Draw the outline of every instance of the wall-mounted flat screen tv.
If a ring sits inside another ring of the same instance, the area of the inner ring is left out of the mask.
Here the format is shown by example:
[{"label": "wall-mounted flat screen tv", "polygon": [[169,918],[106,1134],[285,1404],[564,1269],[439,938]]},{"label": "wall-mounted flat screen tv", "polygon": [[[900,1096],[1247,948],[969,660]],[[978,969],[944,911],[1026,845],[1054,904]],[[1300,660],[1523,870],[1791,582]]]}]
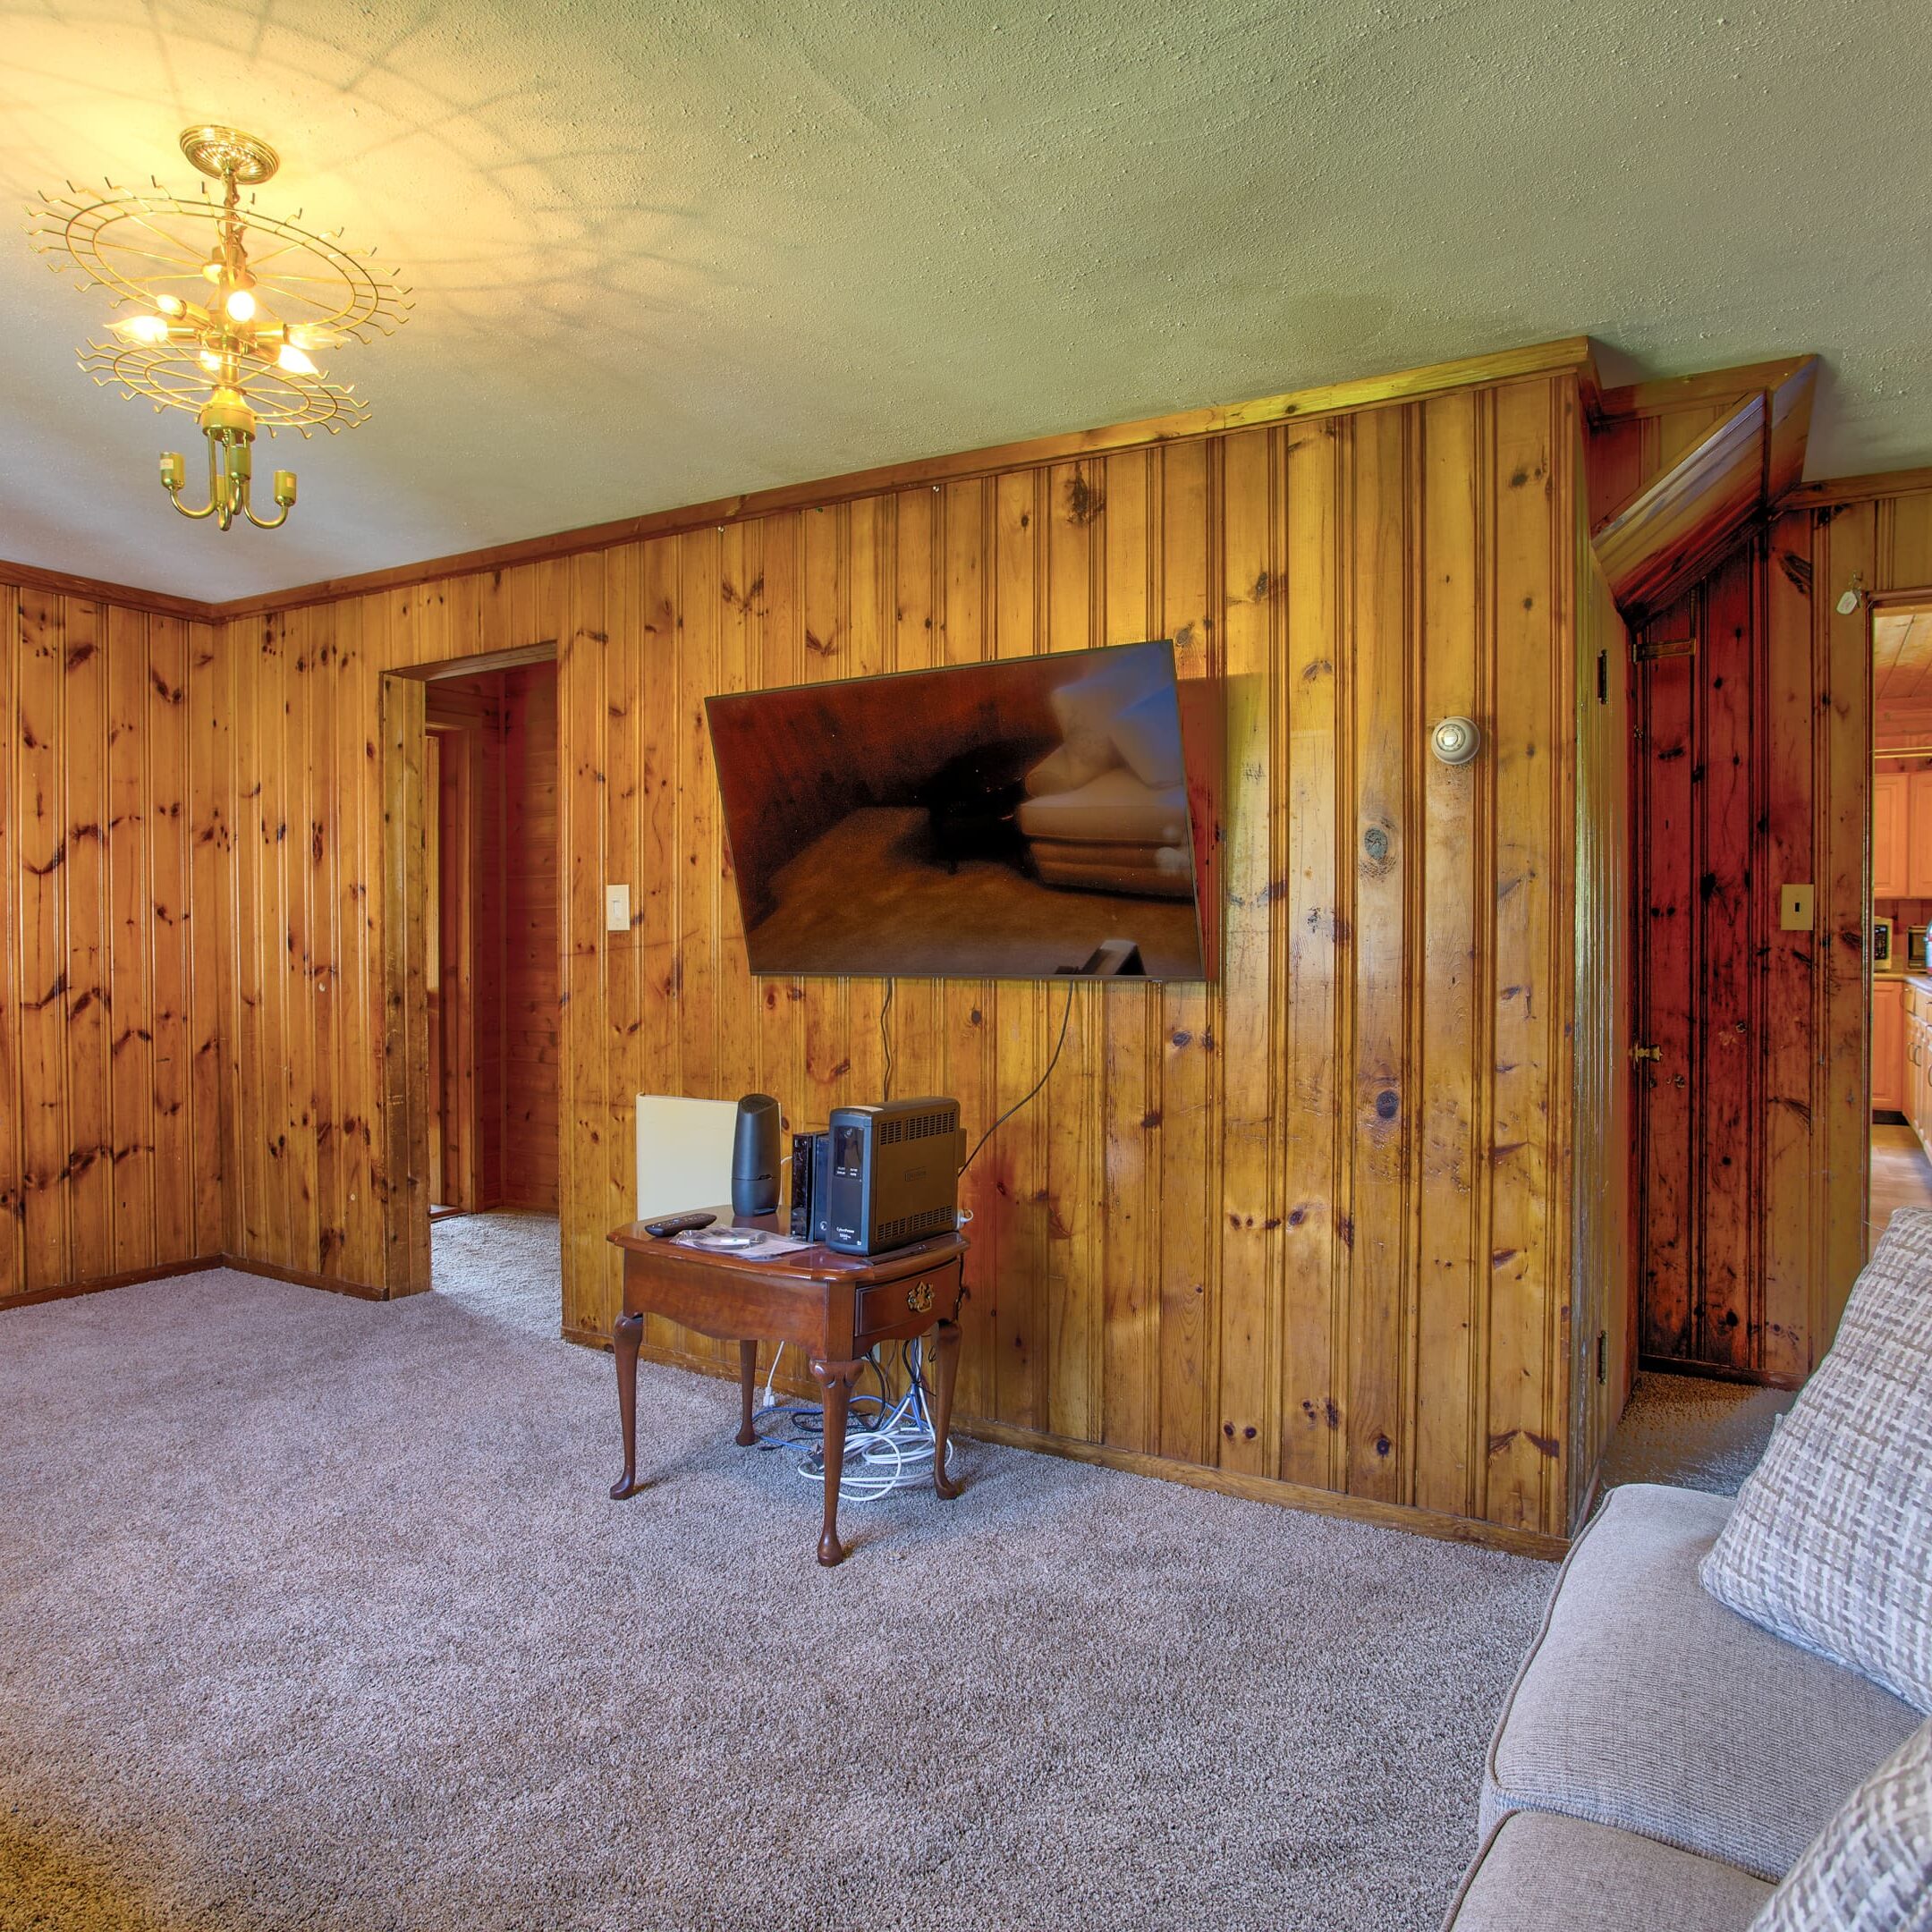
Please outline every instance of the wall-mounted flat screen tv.
[{"label": "wall-mounted flat screen tv", "polygon": [[707,706],[751,972],[756,974],[1038,978],[1106,971],[1184,981],[1208,978],[1198,878],[1200,872],[1181,698],[1171,643],[1161,641],[711,697]]}]

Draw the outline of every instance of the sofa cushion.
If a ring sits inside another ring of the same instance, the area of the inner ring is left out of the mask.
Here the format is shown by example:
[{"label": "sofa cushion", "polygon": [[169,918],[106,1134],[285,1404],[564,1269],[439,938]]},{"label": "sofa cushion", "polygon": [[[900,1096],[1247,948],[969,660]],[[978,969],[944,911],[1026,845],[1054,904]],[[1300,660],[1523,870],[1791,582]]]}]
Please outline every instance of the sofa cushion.
[{"label": "sofa cushion", "polygon": [[1758,1468],[1743,1484],[1730,1521],[1702,1567],[1705,1585],[1734,1611],[1866,1674],[1923,1710],[1932,1709],[1932,1209],[1896,1210],[1848,1301],[1835,1343],[1779,1425]]},{"label": "sofa cushion", "polygon": [[1785,1875],[1846,1796],[1916,1728],[1917,1713],[1860,1675],[1775,1637],[1723,1606],[1698,1582],[1698,1563],[1721,1531],[1732,1499],[1657,1485],[1617,1487],[1566,1560],[1541,1630],[1510,1693],[1488,1752],[1481,1810],[1485,1829],[1510,1808],[1552,1810],[1623,1827],[1776,1880]]},{"label": "sofa cushion", "polygon": [[1932,1723],[1927,1724],[1857,1789],[1778,1887],[1754,1924],[1755,1932],[1932,1932]]},{"label": "sofa cushion", "polygon": [[1445,1932],[1634,1932],[1637,1928],[1667,1928],[1669,1932],[1745,1932],[1772,1890],[1766,1883],[1732,1866],[1608,1826],[1549,1813],[1511,1812],[1490,1832],[1462,1883],[1445,1925]]}]

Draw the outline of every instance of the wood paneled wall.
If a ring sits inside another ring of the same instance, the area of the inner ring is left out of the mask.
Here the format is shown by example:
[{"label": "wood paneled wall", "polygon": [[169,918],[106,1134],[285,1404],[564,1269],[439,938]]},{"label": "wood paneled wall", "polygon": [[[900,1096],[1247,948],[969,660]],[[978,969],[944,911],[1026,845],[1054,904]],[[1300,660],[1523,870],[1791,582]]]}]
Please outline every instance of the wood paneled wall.
[{"label": "wood paneled wall", "polygon": [[[1922,489],[1786,513],[1652,628],[1658,636],[1697,637],[1697,655],[1650,662],[1640,674],[1640,810],[1643,826],[1641,1026],[1664,1052],[1640,1085],[1645,1199],[1641,1290],[1647,1355],[1786,1383],[1802,1379],[1826,1349],[1864,1254],[1864,1174],[1868,1131],[1868,999],[1863,953],[1871,717],[1869,608],[1841,615],[1835,603],[1857,571],[1875,590],[1932,585],[1932,493]],[[1779,930],[1780,886],[1809,880],[1818,888],[1816,932]]]},{"label": "wood paneled wall", "polygon": [[227,800],[225,708],[213,626],[138,608],[0,582],[0,1301],[161,1269],[221,1250],[224,1126],[219,1065],[220,979],[226,953]]},{"label": "wood paneled wall", "polygon": [[[772,1090],[798,1122],[881,1090],[880,982],[749,979],[702,711],[710,692],[1171,635],[1186,677],[1222,679],[1226,715],[1224,977],[1213,987],[899,982],[890,1018],[898,1089],[956,1093],[974,1131],[1034,1083],[1072,1000],[1065,1052],[1046,1093],[1002,1131],[968,1178],[974,1250],[961,1398],[969,1416],[1010,1430],[1527,1530],[1562,1532],[1574,1487],[1570,1406],[1577,414],[1575,378],[1563,375],[914,487],[231,622],[240,962],[232,1013],[242,1148],[231,1195],[239,1250],[295,1270],[407,1291],[419,1267],[383,1230],[391,1188],[370,1124],[383,1091],[380,673],[555,640],[562,752],[557,805],[564,879],[559,1186],[568,1333],[606,1334],[619,1275],[605,1232],[631,1215],[632,1095]],[[1428,757],[1428,724],[1452,711],[1485,722],[1486,755],[1459,770]],[[631,884],[633,930],[603,931],[604,883]],[[711,1345],[660,1328],[657,1346],[709,1361]]]}]

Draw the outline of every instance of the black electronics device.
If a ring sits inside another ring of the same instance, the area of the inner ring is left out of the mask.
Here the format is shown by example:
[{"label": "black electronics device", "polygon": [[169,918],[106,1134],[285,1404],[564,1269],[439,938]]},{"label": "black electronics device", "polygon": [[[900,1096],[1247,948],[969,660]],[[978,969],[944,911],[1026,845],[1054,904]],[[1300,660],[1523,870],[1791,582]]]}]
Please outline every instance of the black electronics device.
[{"label": "black electronics device", "polygon": [[819,1130],[795,1133],[792,1138],[789,1232],[793,1238],[823,1242],[826,1233],[826,1210],[829,1176],[830,1134]]},{"label": "black electronics device", "polygon": [[907,1245],[957,1228],[958,1174],[965,1155],[957,1100],[929,1096],[873,1106],[834,1108],[828,1126],[829,1157],[825,1198],[825,1245],[841,1252],[869,1255]]},{"label": "black electronics device", "polygon": [[772,1213],[778,1206],[781,1113],[779,1103],[770,1096],[751,1093],[739,1099],[734,1135],[731,1196],[733,1213],[743,1217]]},{"label": "black electronics device", "polygon": [[698,1211],[650,1220],[645,1224],[647,1232],[655,1238],[668,1239],[681,1233],[700,1230],[710,1226],[716,1219],[716,1214]]}]

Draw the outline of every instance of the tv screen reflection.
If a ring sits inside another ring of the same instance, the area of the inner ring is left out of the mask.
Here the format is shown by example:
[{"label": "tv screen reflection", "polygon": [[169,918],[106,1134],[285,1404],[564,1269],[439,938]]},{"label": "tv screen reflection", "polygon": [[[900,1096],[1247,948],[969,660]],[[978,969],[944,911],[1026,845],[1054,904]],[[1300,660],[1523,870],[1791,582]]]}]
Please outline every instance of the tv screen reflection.
[{"label": "tv screen reflection", "polygon": [[1164,641],[713,697],[708,709],[750,968],[755,974],[1041,978],[1076,972],[1197,980],[1205,977],[1181,706],[1171,645]]}]

